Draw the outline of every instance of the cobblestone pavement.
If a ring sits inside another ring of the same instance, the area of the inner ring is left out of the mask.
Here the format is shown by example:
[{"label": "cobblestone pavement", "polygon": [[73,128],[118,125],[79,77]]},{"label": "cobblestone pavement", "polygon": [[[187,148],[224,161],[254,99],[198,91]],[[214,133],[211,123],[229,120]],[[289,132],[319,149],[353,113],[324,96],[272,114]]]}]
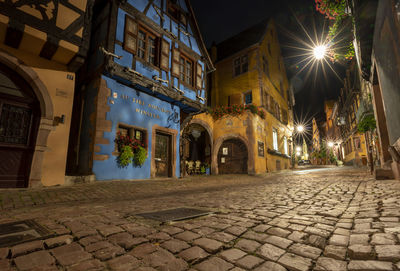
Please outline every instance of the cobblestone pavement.
[{"label": "cobblestone pavement", "polygon": [[[136,270],[140,271],[161,270],[235,271],[246,270],[269,271],[344,270],[353,271],[400,270],[400,182],[392,180],[375,181],[364,171],[346,168],[331,168],[300,171],[266,176],[230,176],[197,177],[181,180],[124,181],[102,182],[65,187],[16,190],[0,190],[1,206],[0,223],[32,219],[54,232],[54,236],[48,239],[32,241],[0,249],[0,270]],[[205,217],[167,224],[141,218],[134,214],[142,212],[168,209],[182,206],[202,208],[215,212]]]}]

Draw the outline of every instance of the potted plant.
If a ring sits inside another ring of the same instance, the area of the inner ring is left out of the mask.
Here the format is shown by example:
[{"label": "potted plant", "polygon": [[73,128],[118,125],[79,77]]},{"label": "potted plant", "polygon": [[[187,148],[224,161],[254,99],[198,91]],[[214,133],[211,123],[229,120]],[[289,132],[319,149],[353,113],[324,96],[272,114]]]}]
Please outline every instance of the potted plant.
[{"label": "potted plant", "polygon": [[210,165],[208,163],[204,163],[203,166],[205,170],[204,169],[204,173],[202,172],[203,175],[205,172],[206,175],[210,175]]}]

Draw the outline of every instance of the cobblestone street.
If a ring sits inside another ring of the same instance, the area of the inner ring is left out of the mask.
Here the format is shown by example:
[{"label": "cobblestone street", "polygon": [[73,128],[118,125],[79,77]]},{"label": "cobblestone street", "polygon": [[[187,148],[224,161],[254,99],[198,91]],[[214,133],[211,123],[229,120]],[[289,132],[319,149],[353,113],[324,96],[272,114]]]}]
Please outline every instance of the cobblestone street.
[{"label": "cobblestone street", "polygon": [[[173,271],[188,270],[208,271],[243,270],[271,271],[342,270],[400,270],[400,183],[394,180],[376,181],[364,171],[347,168],[326,168],[289,172],[264,176],[233,175],[205,177],[196,177],[180,180],[123,181],[101,182],[64,187],[16,190],[0,190],[1,208],[0,223],[31,219],[55,233],[48,239],[32,241],[0,249],[0,270],[169,270]],[[214,211],[211,215],[173,223],[162,223],[141,218],[135,214],[143,212],[164,210],[177,207],[193,207]]]}]

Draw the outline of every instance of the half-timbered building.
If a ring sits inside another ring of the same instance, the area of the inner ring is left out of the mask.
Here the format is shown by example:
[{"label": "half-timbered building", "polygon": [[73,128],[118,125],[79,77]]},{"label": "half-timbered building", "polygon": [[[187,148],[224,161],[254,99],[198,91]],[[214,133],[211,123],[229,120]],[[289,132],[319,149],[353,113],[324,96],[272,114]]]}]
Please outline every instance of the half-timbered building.
[{"label": "half-timbered building", "polygon": [[68,141],[75,85],[75,73],[82,64],[88,50],[92,0],[47,0],[43,1],[21,0],[0,0],[0,187],[21,187],[64,184]]},{"label": "half-timbered building", "polygon": [[[80,92],[76,94],[74,114],[78,120],[72,131],[76,136],[71,137],[68,170],[70,174],[81,175],[95,175],[97,180],[120,179],[141,179],[159,177],[176,177],[180,175],[179,151],[181,122],[188,116],[204,109],[206,102],[205,84],[206,70],[212,68],[212,64],[202,40],[190,3],[186,0],[134,0],[122,1],[100,0],[95,2],[91,42],[88,59],[80,76]],[[143,164],[120,165],[121,147],[116,140],[119,135],[134,142],[132,146],[142,146],[148,155]]]}]

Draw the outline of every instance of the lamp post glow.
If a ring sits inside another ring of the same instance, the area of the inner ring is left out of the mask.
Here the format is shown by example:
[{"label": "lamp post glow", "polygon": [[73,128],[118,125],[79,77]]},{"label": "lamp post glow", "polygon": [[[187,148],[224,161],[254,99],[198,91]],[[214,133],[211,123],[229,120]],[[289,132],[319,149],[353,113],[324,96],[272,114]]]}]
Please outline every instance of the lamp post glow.
[{"label": "lamp post glow", "polygon": [[304,130],[304,126],[302,125],[298,125],[296,128],[296,129],[298,133],[302,133]]},{"label": "lamp post glow", "polygon": [[325,55],[327,47],[325,45],[321,45],[319,46],[318,46],[313,49],[314,57],[318,60],[323,59]]},{"label": "lamp post glow", "polygon": [[301,147],[299,146],[297,146],[296,149],[297,152],[300,152],[301,151]]},{"label": "lamp post glow", "polygon": [[333,147],[334,145],[334,143],[332,142],[328,142],[327,146],[328,144],[328,147]]}]

